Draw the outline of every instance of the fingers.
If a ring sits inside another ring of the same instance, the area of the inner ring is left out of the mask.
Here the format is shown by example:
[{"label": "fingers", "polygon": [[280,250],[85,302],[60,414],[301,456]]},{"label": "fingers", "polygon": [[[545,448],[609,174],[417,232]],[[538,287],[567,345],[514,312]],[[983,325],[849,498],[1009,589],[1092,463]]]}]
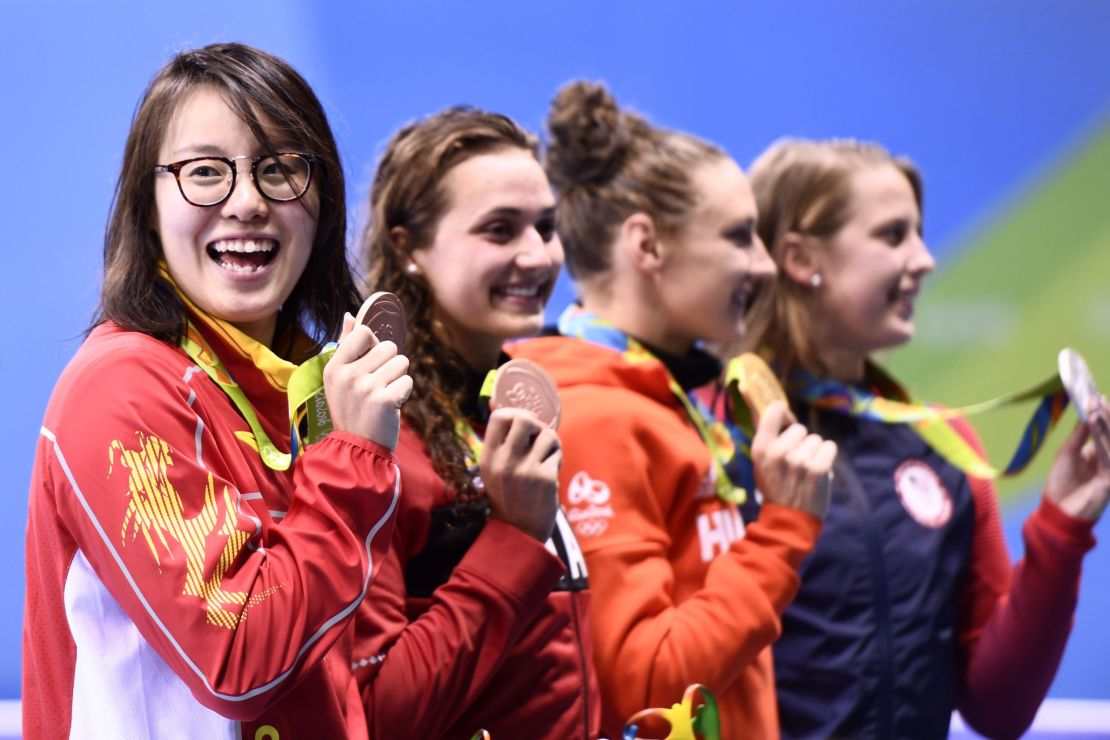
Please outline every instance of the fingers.
[{"label": "fingers", "polygon": [[1090,430],[1087,422],[1078,419],[1070,434],[1061,445],[1059,454],[1066,454],[1072,457],[1076,457],[1087,438]]},{"label": "fingers", "polygon": [[504,449],[515,457],[523,457],[531,448],[532,442],[543,427],[531,412],[516,408],[507,407],[492,410],[484,439],[484,448],[492,452]]},{"label": "fingers", "polygon": [[561,448],[556,447],[553,451],[539,466],[539,470],[543,475],[557,484],[559,471],[562,464],[562,452]]},{"label": "fingers", "polygon": [[776,400],[769,405],[759,417],[758,424],[753,437],[751,449],[753,458],[760,458],[769,452],[768,448],[779,435],[782,430],[796,421],[789,407],[784,401]]},{"label": "fingers", "polygon": [[491,452],[500,448],[503,444],[512,422],[512,414],[506,409],[497,409],[491,413],[486,429],[483,442],[483,458]]},{"label": "fingers", "polygon": [[769,459],[787,459],[802,446],[807,437],[807,429],[799,423],[793,423],[775,437],[767,447],[766,454]]},{"label": "fingers", "polygon": [[832,470],[838,450],[836,443],[831,440],[823,440],[812,460],[811,467],[816,470],[827,472]]},{"label": "fingers", "polygon": [[545,461],[560,448],[560,441],[557,433],[547,427],[543,427],[537,435],[531,445],[529,456],[537,465]]},{"label": "fingers", "polygon": [[341,364],[348,364],[365,355],[377,342],[369,328],[362,325],[355,325],[341,337],[332,360]]},{"label": "fingers", "polygon": [[400,377],[388,383],[385,389],[388,399],[398,407],[404,404],[410,396],[413,388],[413,378],[407,374],[402,374]]},{"label": "fingers", "polygon": [[342,326],[339,340],[342,341],[344,337],[346,337],[355,326],[355,319],[349,312],[345,312],[343,318]]},{"label": "fingers", "polygon": [[1108,408],[1106,398],[1101,395],[1088,401],[1088,415],[1087,428],[1096,451],[1102,468],[1110,472],[1110,412]]},{"label": "fingers", "polygon": [[522,457],[528,455],[543,427],[535,415],[531,412],[520,409],[509,409],[512,415],[509,430],[506,437],[505,444],[514,454]]}]

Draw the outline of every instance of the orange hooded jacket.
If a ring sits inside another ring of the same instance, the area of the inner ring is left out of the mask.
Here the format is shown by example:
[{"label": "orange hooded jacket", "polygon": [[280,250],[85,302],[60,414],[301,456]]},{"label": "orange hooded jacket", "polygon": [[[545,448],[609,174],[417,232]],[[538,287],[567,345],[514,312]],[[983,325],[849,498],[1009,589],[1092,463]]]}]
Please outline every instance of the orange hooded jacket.
[{"label": "orange hooded jacket", "polygon": [[668,372],[659,360],[633,361],[617,350],[578,338],[546,337],[509,346],[510,354],[539,362],[558,384],[562,405],[561,437],[564,457],[559,492],[589,568],[595,661],[602,688],[602,732],[618,738],[624,719],[644,707],[670,707],[691,683],[704,683],[714,692],[720,708],[723,738],[775,738],[779,735],[770,646],[780,633],[780,616],[798,589],[797,567],[815,544],[821,522],[807,513],[765,502],[758,520],[745,526],[736,507],[717,498],[711,455],[668,383]]}]

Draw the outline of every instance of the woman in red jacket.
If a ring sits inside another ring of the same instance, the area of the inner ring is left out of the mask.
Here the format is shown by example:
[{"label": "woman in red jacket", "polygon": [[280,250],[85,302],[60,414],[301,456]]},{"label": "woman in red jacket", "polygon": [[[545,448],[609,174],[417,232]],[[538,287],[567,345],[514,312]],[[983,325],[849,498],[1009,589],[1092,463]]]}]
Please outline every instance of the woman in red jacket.
[{"label": "woman in red jacket", "polygon": [[389,545],[399,482],[391,450],[397,442],[400,405],[411,388],[404,359],[390,342],[377,345],[366,328],[348,329],[326,370],[324,386],[334,425],[333,433],[294,458],[286,388],[294,368],[342,330],[345,311],[357,310],[357,294],[346,258],[344,186],[336,146],[323,110],[306,81],[283,60],[240,44],[218,44],[178,54],[152,79],[132,124],[105,244],[99,319],[56,385],[43,422],[30,491],[23,667],[23,733],[28,738],[87,737],[365,737],[365,722],[350,669],[349,623]]},{"label": "woman in red jacket", "polygon": [[528,340],[510,351],[542,363],[558,384],[563,403],[561,496],[590,568],[595,655],[603,696],[603,731],[617,737],[627,716],[647,706],[671,706],[691,683],[707,684],[719,700],[723,737],[775,737],[778,729],[769,646],[779,632],[779,616],[799,586],[796,569],[816,539],[827,500],[826,479],[836,448],[789,421],[781,400],[765,411],[751,452],[764,505],[759,521],[745,521],[724,470],[727,439],[690,392],[714,379],[721,368],[699,345],[700,341],[735,342],[743,336],[745,311],[756,286],[772,277],[775,271],[756,233],[756,205],[744,173],[722,150],[692,135],[661,129],[618,107],[604,86],[576,82],[560,91],[551,109],[547,169],[559,193],[559,230],[582,301],[559,319],[562,336]]},{"label": "woman in red jacket", "polygon": [[[967,421],[895,425],[868,411],[875,397],[906,401],[906,392],[870,360],[873,353],[906,343],[914,334],[913,315],[918,291],[935,264],[922,238],[922,182],[916,167],[875,145],[850,141],[783,141],[771,147],[752,165],[752,182],[761,216],[759,230],[779,268],[779,278],[764,290],[753,309],[751,345],[770,354],[800,419],[839,445],[831,508],[815,551],[802,568],[802,588],[783,618],[783,634],[774,651],[783,734],[790,737],[946,737],[953,707],[979,732],[991,737],[1017,737],[1028,727],[1054,676],[1071,624],[1083,554],[1095,544],[1090,531],[1110,498],[1110,470],[1084,442],[1089,435],[1110,446],[1098,423],[1079,424],[1057,454],[1039,507],[1025,523],[1025,559],[1013,569],[1007,556],[993,483],[965,473],[953,453],[983,454]],[[1086,410],[1106,424],[1105,400]]]},{"label": "woman in red jacket", "polygon": [[402,128],[390,141],[372,184],[369,225],[363,243],[373,290],[390,290],[407,306],[416,393],[405,409],[398,452],[403,488],[393,545],[358,623],[355,667],[373,737],[468,738],[481,727],[497,738],[591,738],[597,735],[599,712],[587,617],[586,573],[573,534],[558,509],[556,490],[561,455],[558,435],[529,412],[505,408],[490,412],[480,393],[486,374],[500,365],[502,342],[536,334],[564,257],[555,228],[555,201],[537,156],[535,139],[506,117],[473,109],[449,109]]}]

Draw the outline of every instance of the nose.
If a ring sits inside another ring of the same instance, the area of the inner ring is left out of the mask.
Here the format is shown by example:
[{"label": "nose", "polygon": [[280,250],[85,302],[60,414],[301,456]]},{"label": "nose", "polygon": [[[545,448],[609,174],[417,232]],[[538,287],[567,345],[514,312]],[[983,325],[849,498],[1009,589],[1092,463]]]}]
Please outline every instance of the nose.
[{"label": "nose", "polygon": [[752,248],[749,252],[751,258],[748,271],[752,278],[759,282],[767,282],[774,278],[778,271],[777,267],[774,262],[761,239],[756,235]]},{"label": "nose", "polygon": [[923,276],[933,272],[936,267],[935,259],[920,235],[915,235],[911,253],[907,262],[907,271],[917,276]]},{"label": "nose", "polygon": [[236,169],[236,175],[233,190],[221,207],[222,215],[242,221],[249,221],[261,218],[268,214],[269,203],[261,194],[253,180],[251,173],[251,163],[249,158],[237,158],[235,163]]},{"label": "nose", "polygon": [[545,270],[561,266],[562,260],[562,247],[557,236],[552,236],[546,241],[535,226],[530,226],[524,230],[521,236],[519,248],[514,257],[514,263],[518,269],[529,271]]}]

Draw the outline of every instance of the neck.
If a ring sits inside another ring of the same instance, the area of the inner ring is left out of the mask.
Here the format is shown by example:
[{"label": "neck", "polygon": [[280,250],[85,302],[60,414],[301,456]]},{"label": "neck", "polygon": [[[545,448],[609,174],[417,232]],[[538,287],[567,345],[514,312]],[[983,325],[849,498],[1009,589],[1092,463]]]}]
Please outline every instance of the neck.
[{"label": "neck", "polygon": [[852,352],[825,347],[818,351],[820,359],[826,370],[826,375],[832,379],[851,384],[857,383],[863,380],[867,356]]},{"label": "neck", "polygon": [[450,329],[441,322],[437,321],[434,327],[435,334],[442,342],[458,353],[471,369],[478,372],[486,372],[497,367],[501,352],[502,342],[499,338],[472,332],[465,331],[457,327]]},{"label": "neck", "polygon": [[648,300],[638,297],[622,297],[615,294],[592,294],[586,290],[582,290],[582,304],[585,309],[611,324],[624,333],[675,356],[683,356],[692,348],[695,339],[671,326],[666,313],[655,300]]},{"label": "neck", "polygon": [[276,314],[261,320],[252,322],[229,322],[246,335],[268,348],[272,348],[276,326],[276,321],[277,317]]}]

